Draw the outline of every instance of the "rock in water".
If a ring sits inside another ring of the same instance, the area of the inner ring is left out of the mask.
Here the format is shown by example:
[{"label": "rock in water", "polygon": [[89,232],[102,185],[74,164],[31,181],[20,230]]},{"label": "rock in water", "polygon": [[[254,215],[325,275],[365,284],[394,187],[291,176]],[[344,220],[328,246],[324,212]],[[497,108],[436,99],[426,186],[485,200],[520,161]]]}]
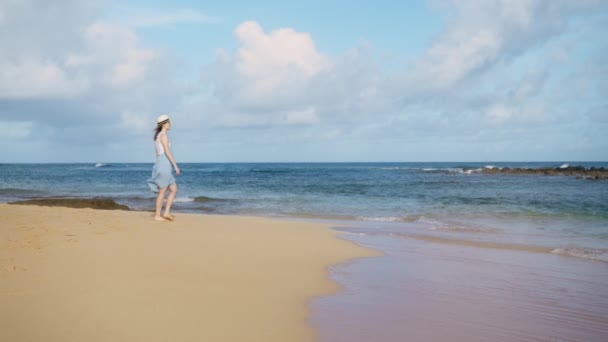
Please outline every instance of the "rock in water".
[{"label": "rock in water", "polygon": [[128,206],[119,204],[113,200],[108,198],[38,198],[40,199],[35,199],[12,202],[8,204],[30,205],[51,206],[57,206],[73,208],[86,208],[110,210],[131,210]]},{"label": "rock in water", "polygon": [[496,168],[485,168],[481,170],[482,173],[487,174],[518,174],[541,175],[547,175],[552,176],[556,175],[575,176],[587,179],[600,180],[608,180],[608,170],[603,167],[599,168],[594,167],[587,169],[581,166],[570,166],[565,164],[559,167],[553,168],[504,168],[500,169]]}]

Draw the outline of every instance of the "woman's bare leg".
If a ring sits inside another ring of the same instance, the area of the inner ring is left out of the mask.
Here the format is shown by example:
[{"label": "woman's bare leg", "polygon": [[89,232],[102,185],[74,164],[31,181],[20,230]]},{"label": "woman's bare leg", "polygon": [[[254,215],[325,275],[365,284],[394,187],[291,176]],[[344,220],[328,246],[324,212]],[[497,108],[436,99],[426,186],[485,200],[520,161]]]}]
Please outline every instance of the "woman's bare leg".
[{"label": "woman's bare leg", "polygon": [[177,192],[177,187],[176,183],[172,183],[169,187],[170,192],[167,198],[167,201],[164,214],[163,216],[170,219],[173,219],[173,217],[170,213],[171,207]]},{"label": "woman's bare leg", "polygon": [[155,220],[163,221],[167,221],[166,220],[165,218],[161,216],[161,212],[163,204],[164,198],[165,193],[167,189],[167,187],[163,188],[160,188],[159,191],[158,196],[156,200]]}]

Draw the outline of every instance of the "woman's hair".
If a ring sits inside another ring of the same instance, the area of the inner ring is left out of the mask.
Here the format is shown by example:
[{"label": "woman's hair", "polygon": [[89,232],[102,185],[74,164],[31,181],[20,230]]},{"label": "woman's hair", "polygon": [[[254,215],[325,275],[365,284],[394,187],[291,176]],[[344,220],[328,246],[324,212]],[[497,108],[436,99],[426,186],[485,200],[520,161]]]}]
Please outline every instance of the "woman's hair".
[{"label": "woman's hair", "polygon": [[156,128],[154,130],[155,132],[153,140],[156,141],[158,134],[161,132],[163,124],[164,124],[164,122],[162,123],[157,124]]}]

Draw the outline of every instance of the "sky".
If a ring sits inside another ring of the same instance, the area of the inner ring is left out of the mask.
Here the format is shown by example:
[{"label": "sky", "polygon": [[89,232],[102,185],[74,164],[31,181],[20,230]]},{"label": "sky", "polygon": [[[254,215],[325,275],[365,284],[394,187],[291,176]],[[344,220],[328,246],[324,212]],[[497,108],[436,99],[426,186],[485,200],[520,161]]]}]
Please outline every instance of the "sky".
[{"label": "sky", "polygon": [[505,161],[608,161],[608,0],[502,0],[354,1],[221,1],[0,0],[0,163],[93,162],[155,162],[152,137],[157,115],[170,114],[173,127],[169,134],[177,162],[328,162]]}]

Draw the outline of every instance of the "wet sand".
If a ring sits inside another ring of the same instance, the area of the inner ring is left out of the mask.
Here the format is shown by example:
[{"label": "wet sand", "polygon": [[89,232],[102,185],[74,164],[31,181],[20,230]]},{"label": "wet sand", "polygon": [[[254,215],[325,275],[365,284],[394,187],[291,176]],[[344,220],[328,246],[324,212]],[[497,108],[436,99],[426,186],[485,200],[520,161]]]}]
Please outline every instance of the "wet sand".
[{"label": "wet sand", "polygon": [[149,212],[114,211],[0,204],[0,341],[308,341],[317,339],[315,331],[309,323],[310,314],[308,304],[313,297],[338,292],[339,286],[328,278],[327,270],[330,265],[377,253],[335,237],[338,233],[327,229],[327,225],[258,218],[178,214],[175,222],[155,222]]},{"label": "wet sand", "polygon": [[345,291],[333,296],[318,298],[312,302],[312,323],[319,327],[320,341],[593,341],[606,341],[608,332],[608,262],[554,254],[546,250],[522,248],[508,244],[469,243],[464,241],[413,236],[361,235],[354,233],[345,237],[360,244],[386,252],[383,257],[364,259],[332,267],[332,278],[346,286]]}]

